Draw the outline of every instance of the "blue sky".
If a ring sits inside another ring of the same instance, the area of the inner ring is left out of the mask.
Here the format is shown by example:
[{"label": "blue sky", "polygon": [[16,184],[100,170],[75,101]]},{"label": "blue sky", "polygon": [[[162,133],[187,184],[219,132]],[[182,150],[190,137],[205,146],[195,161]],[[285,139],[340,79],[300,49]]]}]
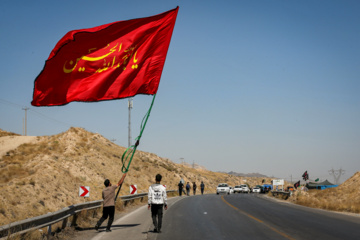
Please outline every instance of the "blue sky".
[{"label": "blue sky", "polygon": [[[24,107],[29,107],[27,131],[29,135],[51,135],[66,131],[71,126],[82,127],[89,131],[99,133],[109,139],[116,139],[117,144],[127,147],[128,135],[127,99],[94,103],[73,103],[59,107],[31,107],[33,83],[58,40],[70,30],[88,28],[116,21],[150,16],[175,8],[180,7],[160,84],[152,112],[140,143],[139,150],[151,152],[179,163],[181,157],[187,162],[200,164],[213,171],[258,172],[266,175],[296,180],[300,179],[303,172],[307,169],[311,178],[334,180],[327,171],[333,168],[346,170],[343,180],[360,170],[360,17],[360,1],[276,1],[110,1],[5,1],[0,1],[0,129],[22,134],[23,130]],[[140,123],[151,102],[152,96],[135,96],[132,114],[132,126],[133,140],[139,133]]]}]

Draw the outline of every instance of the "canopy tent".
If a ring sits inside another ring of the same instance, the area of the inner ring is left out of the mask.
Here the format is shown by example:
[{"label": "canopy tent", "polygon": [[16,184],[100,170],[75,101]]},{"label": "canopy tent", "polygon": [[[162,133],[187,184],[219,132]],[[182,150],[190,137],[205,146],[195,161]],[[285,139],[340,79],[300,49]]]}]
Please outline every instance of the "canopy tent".
[{"label": "canopy tent", "polygon": [[306,187],[309,189],[316,189],[323,190],[327,188],[337,187],[338,185],[333,184],[327,180],[326,180],[322,182],[310,182],[306,184]]}]

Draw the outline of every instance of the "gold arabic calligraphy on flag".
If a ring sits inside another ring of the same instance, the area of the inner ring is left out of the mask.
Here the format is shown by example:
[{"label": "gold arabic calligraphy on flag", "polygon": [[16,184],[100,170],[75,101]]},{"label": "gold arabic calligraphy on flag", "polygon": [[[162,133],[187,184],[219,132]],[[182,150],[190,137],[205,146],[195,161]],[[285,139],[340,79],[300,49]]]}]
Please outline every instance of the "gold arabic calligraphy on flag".
[{"label": "gold arabic calligraphy on flag", "polygon": [[[137,46],[131,46],[121,52],[123,43],[118,42],[112,46],[108,43],[107,46],[100,50],[98,54],[102,54],[100,56],[96,56],[97,50],[96,48],[92,48],[88,50],[88,55],[85,55],[76,59],[76,61],[70,60],[66,60],[63,66],[63,73],[72,73],[73,71],[93,73],[100,73],[106,71],[110,69],[121,68],[124,72],[127,68],[127,65],[132,61],[131,69],[138,69],[138,58],[136,58],[137,52]],[[96,67],[95,70],[93,66],[87,66],[87,62],[94,62]]]}]

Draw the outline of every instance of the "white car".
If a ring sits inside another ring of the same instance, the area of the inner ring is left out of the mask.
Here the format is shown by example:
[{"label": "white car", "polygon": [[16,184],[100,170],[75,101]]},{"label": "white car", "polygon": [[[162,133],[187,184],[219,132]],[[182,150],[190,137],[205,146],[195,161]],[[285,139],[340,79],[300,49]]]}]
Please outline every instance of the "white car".
[{"label": "white car", "polygon": [[230,194],[230,188],[227,183],[220,183],[217,188],[216,190],[216,194],[224,193],[225,194]]},{"label": "white car", "polygon": [[249,193],[250,191],[249,187],[245,184],[239,186],[241,186],[241,192],[244,193]]},{"label": "white car", "polygon": [[241,184],[243,185],[239,185],[235,186],[234,191],[234,193],[249,193],[250,191],[249,187],[245,184]]},{"label": "white car", "polygon": [[241,193],[241,189],[242,189],[241,185],[236,185],[234,188],[234,193]]},{"label": "white car", "polygon": [[262,190],[258,187],[254,187],[252,191],[254,193],[260,193],[261,191]]}]

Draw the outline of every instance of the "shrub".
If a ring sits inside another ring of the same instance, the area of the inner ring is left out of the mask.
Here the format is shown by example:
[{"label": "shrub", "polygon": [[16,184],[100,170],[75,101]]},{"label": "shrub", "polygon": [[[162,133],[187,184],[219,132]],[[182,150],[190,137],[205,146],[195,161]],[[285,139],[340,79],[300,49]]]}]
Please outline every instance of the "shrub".
[{"label": "shrub", "polygon": [[29,184],[32,184],[30,185],[35,186],[35,181],[32,179],[30,179]]}]

